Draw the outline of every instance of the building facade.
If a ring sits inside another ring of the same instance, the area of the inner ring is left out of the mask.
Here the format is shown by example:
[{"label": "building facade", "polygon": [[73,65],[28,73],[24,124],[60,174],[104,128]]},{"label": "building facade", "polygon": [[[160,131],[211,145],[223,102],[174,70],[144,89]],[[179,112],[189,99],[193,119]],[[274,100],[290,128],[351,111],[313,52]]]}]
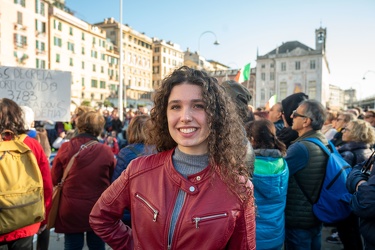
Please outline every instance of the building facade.
[{"label": "building facade", "polygon": [[[123,95],[124,99],[123,103],[125,107],[151,106],[151,96],[153,92],[152,83],[152,39],[144,34],[137,31],[126,25],[122,24],[122,56],[123,68],[122,66],[124,93]],[[106,31],[106,36],[120,51],[120,23],[113,18],[107,18],[103,22],[95,24],[95,25]]]},{"label": "building facade", "polygon": [[184,64],[184,52],[181,50],[179,45],[171,42],[170,41],[166,42],[167,41],[156,39],[158,38],[153,38],[153,52],[152,63],[153,67],[152,76],[152,85],[155,90],[160,87],[162,80],[174,70],[180,67]]},{"label": "building facade", "polygon": [[78,105],[84,100],[90,101],[92,106],[101,105],[109,94],[109,89],[107,85],[108,79],[108,67],[106,51],[106,35],[105,31],[96,26],[89,24],[74,16],[66,9],[61,9],[50,4],[49,13],[49,29],[50,33],[49,40],[49,69],[56,70],[70,71],[72,73],[71,94],[72,101]]},{"label": "building facade", "polygon": [[308,94],[310,99],[316,99],[326,106],[329,99],[329,67],[326,55],[326,29],[320,28],[315,31],[315,50],[297,41],[286,42],[272,51],[262,56],[257,55],[256,80],[256,99],[255,103],[256,107],[264,107],[268,101],[273,95],[277,95],[277,101],[280,101],[289,95],[294,93],[301,92]]},{"label": "building facade", "polygon": [[41,0],[0,0],[0,65],[18,67],[37,68],[46,69],[48,60],[48,40],[49,32],[47,27],[48,21],[48,3]]}]

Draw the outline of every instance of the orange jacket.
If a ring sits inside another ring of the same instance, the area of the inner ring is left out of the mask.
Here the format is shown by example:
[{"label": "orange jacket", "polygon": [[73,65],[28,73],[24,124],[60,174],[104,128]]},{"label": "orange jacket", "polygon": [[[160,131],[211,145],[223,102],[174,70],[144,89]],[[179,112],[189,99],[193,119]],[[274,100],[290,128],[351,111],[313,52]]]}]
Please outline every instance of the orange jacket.
[{"label": "orange jacket", "polygon": [[[231,191],[216,172],[212,173],[209,166],[199,173],[189,176],[187,180],[175,170],[172,161],[172,154],[174,150],[169,150],[155,155],[140,157],[132,161],[126,170],[121,175],[102,195],[93,208],[90,215],[90,224],[94,231],[98,235],[114,249],[203,249],[207,250],[214,249],[255,249],[255,216],[253,195],[245,205],[236,194]],[[171,246],[168,240],[171,219],[177,195],[181,188],[186,193],[179,217],[176,223]],[[132,230],[120,221],[125,208],[131,210]],[[246,185],[252,190],[252,185],[249,180]]]}]

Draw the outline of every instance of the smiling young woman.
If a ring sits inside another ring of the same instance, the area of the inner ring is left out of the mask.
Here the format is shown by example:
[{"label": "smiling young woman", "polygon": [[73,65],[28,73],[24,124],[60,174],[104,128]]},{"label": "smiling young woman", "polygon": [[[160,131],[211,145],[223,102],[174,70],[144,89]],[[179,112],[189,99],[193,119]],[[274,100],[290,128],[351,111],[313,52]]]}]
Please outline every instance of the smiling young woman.
[{"label": "smiling young woman", "polygon": [[[215,78],[209,76],[204,72],[185,67],[180,67],[164,80],[162,85],[156,92],[154,98],[155,105],[151,112],[151,125],[148,131],[148,142],[156,147],[160,153],[145,157],[140,157],[132,161],[125,172],[105,192],[95,206],[90,216],[91,225],[94,231],[114,249],[134,248],[153,249],[255,249],[255,213],[253,193],[253,187],[248,177],[248,169],[245,164],[246,147],[237,146],[246,139],[245,131],[232,103]],[[125,226],[120,220],[124,209],[131,209],[132,229]]]}]

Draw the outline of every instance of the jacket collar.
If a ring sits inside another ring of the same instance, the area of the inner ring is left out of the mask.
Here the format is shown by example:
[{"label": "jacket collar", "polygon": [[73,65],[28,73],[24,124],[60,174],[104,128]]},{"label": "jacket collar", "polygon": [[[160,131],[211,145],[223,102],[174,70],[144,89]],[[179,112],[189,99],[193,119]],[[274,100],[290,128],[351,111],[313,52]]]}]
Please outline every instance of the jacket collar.
[{"label": "jacket collar", "polygon": [[[199,184],[203,182],[208,181],[212,175],[212,172],[210,171],[211,167],[209,164],[206,168],[199,172],[195,174],[191,175],[186,179],[180,174],[177,172],[173,165],[172,158],[173,153],[175,149],[172,149],[168,151],[165,151],[166,155],[166,158],[168,162],[165,164],[165,168],[167,173],[167,175],[175,184],[185,192],[191,195],[199,193]],[[215,177],[219,178],[219,176]]]}]

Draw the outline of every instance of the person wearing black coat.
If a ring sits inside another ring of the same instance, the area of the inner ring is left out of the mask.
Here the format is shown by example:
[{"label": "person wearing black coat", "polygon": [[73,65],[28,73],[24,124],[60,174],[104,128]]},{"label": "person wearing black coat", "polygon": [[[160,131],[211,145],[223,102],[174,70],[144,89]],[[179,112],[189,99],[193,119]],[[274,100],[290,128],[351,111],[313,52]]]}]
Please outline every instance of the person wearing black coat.
[{"label": "person wearing black coat", "polygon": [[[348,176],[347,181],[347,188],[349,192],[353,194],[351,201],[351,207],[355,215],[357,215],[360,219],[360,231],[362,235],[364,240],[365,250],[375,249],[375,182],[375,169],[374,164],[371,164],[370,170],[367,174],[360,171],[367,161],[365,161],[356,165],[353,169]],[[372,159],[375,157],[372,154]]]},{"label": "person wearing black coat", "polygon": [[301,92],[299,93],[295,93],[291,95],[290,95],[281,101],[282,108],[283,112],[282,117],[284,121],[284,128],[281,128],[283,129],[277,131],[276,135],[278,139],[282,141],[287,147],[287,148],[290,146],[291,142],[297,139],[298,135],[297,131],[293,130],[292,127],[293,123],[293,119],[291,117],[292,112],[297,109],[300,103],[304,100],[308,99],[308,95],[305,94]]}]

